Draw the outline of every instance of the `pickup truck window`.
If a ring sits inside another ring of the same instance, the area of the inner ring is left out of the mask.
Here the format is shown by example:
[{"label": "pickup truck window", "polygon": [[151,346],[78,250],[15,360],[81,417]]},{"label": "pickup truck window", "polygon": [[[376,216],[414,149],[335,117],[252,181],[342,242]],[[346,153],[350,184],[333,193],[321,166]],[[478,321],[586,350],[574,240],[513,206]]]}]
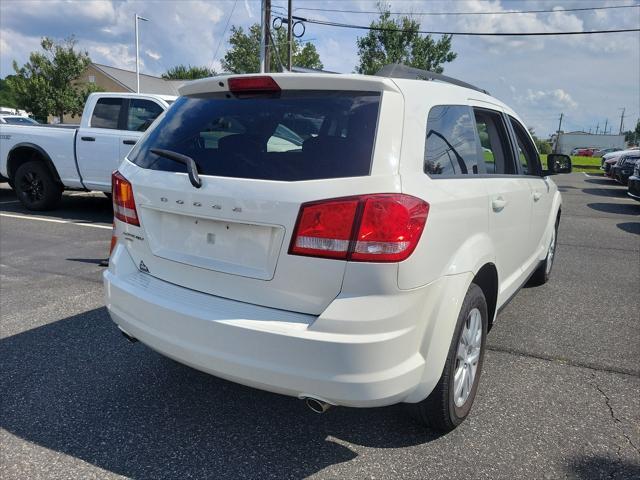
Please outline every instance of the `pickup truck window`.
[{"label": "pickup truck window", "polygon": [[467,106],[457,105],[442,105],[433,107],[428,114],[424,161],[424,172],[430,175],[461,175],[478,173],[478,152],[471,109]]},{"label": "pickup truck window", "polygon": [[212,94],[179,98],[146,138],[135,146],[127,158],[142,168],[175,172],[186,172],[184,165],[155,154],[151,149],[165,149],[190,157],[198,164],[200,174],[240,178],[291,181],[359,176],[368,176],[370,172],[380,99],[379,92],[333,91],[284,91],[277,96],[257,96],[249,98],[238,98]]},{"label": "pickup truck window", "polygon": [[142,132],[146,130],[163,111],[162,107],[156,103],[150,100],[140,99],[131,99],[129,103],[126,129],[130,131],[137,131]]},{"label": "pickup truck window", "polygon": [[103,98],[100,98],[97,102],[92,115],[90,126],[94,128],[118,129],[119,125],[119,119],[123,100],[120,98],[112,98],[107,97]]}]

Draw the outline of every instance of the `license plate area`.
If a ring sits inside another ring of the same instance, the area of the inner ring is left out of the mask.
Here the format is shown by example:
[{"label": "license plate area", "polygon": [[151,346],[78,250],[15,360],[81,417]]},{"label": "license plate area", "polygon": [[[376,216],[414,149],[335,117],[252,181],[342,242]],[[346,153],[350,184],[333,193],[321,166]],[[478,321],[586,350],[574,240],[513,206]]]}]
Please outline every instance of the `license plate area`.
[{"label": "license plate area", "polygon": [[284,227],[263,225],[200,217],[146,208],[142,208],[142,222],[146,232],[151,251],[156,256],[190,266],[236,275],[270,281],[273,277],[284,235]]}]

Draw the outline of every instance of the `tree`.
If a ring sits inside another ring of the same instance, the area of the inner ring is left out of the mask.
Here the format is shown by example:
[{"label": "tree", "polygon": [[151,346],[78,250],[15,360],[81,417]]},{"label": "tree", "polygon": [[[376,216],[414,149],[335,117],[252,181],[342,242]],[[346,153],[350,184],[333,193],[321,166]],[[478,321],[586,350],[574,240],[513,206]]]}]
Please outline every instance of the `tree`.
[{"label": "tree", "polygon": [[12,76],[7,76],[7,79],[0,79],[0,106],[16,109],[18,108],[17,100],[14,92],[10,85],[8,79]]},{"label": "tree", "polygon": [[530,126],[528,129],[531,136],[540,154],[547,154],[552,153],[552,149],[551,144],[547,141],[540,139],[535,133],[534,129]]},{"label": "tree", "polygon": [[638,120],[635,128],[633,131],[631,130],[624,132],[625,137],[625,141],[629,145],[637,145],[640,141],[640,120]]},{"label": "tree", "polygon": [[388,5],[379,2],[378,7],[380,12],[378,20],[370,23],[371,29],[366,36],[357,38],[359,63],[356,67],[356,72],[372,75],[385,65],[393,63],[400,63],[417,68],[442,73],[443,69],[442,64],[453,61],[458,55],[451,50],[452,35],[445,35],[436,42],[431,35],[422,35],[418,33],[420,26],[419,22],[407,16],[392,18]]},{"label": "tree", "polygon": [[93,84],[79,84],[75,82],[91,63],[88,53],[74,50],[77,42],[73,37],[57,42],[45,36],[41,41],[42,52],[32,52],[27,63],[20,67],[14,59],[13,66],[16,74],[6,79],[15,95],[18,107],[29,111],[37,118],[42,119],[51,114],[58,116],[62,121],[64,114],[81,115],[87,96],[98,88]]},{"label": "tree", "polygon": [[168,69],[162,76],[162,78],[170,80],[192,80],[214,76],[218,74],[214,70],[207,67],[192,66],[190,65],[186,66],[181,64]]},{"label": "tree", "polygon": [[[231,35],[229,42],[231,47],[226,53],[221,63],[224,70],[233,73],[254,73],[259,71],[260,65],[260,41],[261,33],[260,24],[256,24],[250,26],[247,34],[242,27],[232,26]],[[322,69],[323,65],[319,55],[314,45],[308,42],[303,45],[297,40],[292,39],[292,65],[301,67],[317,69]],[[275,43],[270,50],[270,63],[272,71],[280,71],[286,69],[288,52],[287,47],[286,28],[271,30]]]}]

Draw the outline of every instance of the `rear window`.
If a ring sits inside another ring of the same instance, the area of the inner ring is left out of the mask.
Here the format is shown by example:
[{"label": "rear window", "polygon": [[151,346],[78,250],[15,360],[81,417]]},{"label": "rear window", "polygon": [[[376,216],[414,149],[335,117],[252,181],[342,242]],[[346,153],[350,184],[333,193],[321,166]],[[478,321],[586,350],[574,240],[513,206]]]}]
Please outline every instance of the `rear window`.
[{"label": "rear window", "polygon": [[171,150],[193,158],[201,174],[228,177],[288,181],[320,179],[369,175],[370,171],[380,100],[379,92],[327,91],[286,91],[277,95],[246,98],[228,98],[227,94],[180,97],[146,138],[135,146],[128,159],[142,168],[175,172],[186,172],[183,165],[153,154],[149,149],[156,148]]}]

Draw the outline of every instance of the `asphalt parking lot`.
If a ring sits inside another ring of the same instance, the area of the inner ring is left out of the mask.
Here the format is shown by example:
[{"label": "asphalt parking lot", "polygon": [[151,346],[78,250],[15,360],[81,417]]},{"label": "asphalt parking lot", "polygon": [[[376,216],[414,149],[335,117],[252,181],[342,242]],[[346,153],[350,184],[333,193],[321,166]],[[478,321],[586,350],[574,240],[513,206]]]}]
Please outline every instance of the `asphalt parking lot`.
[{"label": "asphalt parking lot", "polygon": [[523,289],[500,315],[490,335],[482,380],[471,416],[460,428],[444,437],[414,425],[402,406],[366,410],[335,408],[323,415],[312,414],[301,401],[244,387],[203,374],[165,358],[138,343],[130,344],[122,337],[104,309],[100,261],[106,257],[109,248],[111,217],[110,202],[101,194],[66,194],[59,211],[36,215],[22,209],[7,186],[0,187],[0,308],[2,315],[0,338],[0,477],[4,479],[112,478],[161,479],[214,478],[449,478],[496,479],[533,478],[624,479],[640,477],[640,204],[626,197],[625,189],[607,179],[576,174],[555,177],[564,197],[558,253],[551,281],[543,287]]}]

